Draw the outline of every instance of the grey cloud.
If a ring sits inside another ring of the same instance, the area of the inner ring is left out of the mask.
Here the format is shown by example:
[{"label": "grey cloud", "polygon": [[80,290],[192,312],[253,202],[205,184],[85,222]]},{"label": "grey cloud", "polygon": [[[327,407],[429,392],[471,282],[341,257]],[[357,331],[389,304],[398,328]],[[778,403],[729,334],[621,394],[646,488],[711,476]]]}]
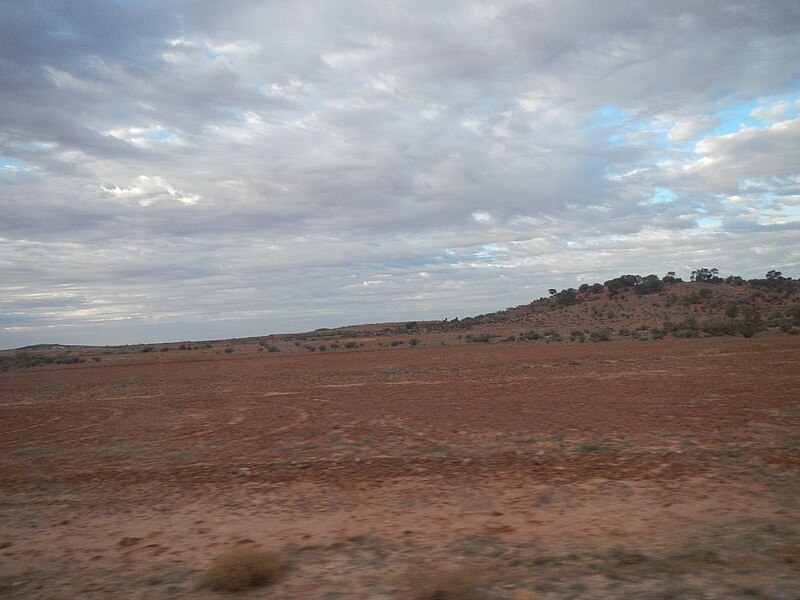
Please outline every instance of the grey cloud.
[{"label": "grey cloud", "polygon": [[[697,267],[698,260],[739,261],[744,272],[767,260],[786,270],[798,261],[784,250],[796,237],[798,134],[795,104],[800,83],[800,8],[796,3],[714,2],[537,2],[352,3],[348,2],[209,2],[11,2],[0,23],[0,157],[0,187],[0,256],[19,311],[31,315],[30,327],[14,316],[13,336],[74,335],[82,318],[67,306],[49,330],[26,302],[58,291],[86,299],[95,338],[107,331],[124,338],[126,321],[142,332],[185,332],[201,322],[205,330],[247,333],[344,322],[367,315],[374,319],[478,313],[527,300],[562,280],[595,273],[597,279],[627,271]],[[764,126],[711,137],[724,112],[754,101]],[[656,188],[668,188],[675,197],[653,199]],[[747,252],[748,243],[764,248],[758,255]]]}]

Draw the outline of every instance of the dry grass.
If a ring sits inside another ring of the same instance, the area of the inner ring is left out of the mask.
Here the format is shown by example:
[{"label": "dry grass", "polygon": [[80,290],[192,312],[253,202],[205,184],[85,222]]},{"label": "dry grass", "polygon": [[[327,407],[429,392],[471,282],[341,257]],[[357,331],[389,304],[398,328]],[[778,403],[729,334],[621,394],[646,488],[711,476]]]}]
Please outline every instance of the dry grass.
[{"label": "dry grass", "polygon": [[416,569],[408,574],[411,591],[411,597],[415,600],[483,600],[487,597],[478,590],[478,580],[474,573],[464,569],[452,570],[422,570]]},{"label": "dry grass", "polygon": [[233,550],[218,557],[206,573],[202,582],[202,586],[217,591],[223,591],[234,592],[275,583],[284,575],[287,569],[287,561],[282,553],[253,548],[243,548]]}]

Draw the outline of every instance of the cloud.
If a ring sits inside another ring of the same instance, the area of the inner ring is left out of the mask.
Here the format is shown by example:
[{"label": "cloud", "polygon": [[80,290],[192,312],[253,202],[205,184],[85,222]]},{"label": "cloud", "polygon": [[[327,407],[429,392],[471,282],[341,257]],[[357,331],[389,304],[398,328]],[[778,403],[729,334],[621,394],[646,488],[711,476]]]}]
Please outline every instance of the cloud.
[{"label": "cloud", "polygon": [[[797,207],[800,148],[800,6],[795,3],[710,1],[697,6],[663,1],[646,8],[621,0],[602,5],[574,0],[364,4],[338,0],[322,2],[145,2],[43,3],[6,6],[0,30],[0,258],[4,270],[4,312],[14,318],[3,345],[35,341],[108,341],[241,335],[367,320],[463,315],[527,301],[555,285],[643,270],[690,270],[706,263],[754,277],[767,267],[789,272],[798,266]],[[34,303],[52,292],[83,300],[55,312]]]},{"label": "cloud", "polygon": [[184,205],[190,206],[198,203],[201,198],[198,194],[190,193],[175,189],[172,185],[159,176],[149,177],[141,174],[137,179],[135,184],[129,187],[122,187],[115,185],[104,184],[100,188],[107,194],[116,197],[135,200],[139,206],[146,207],[150,206],[156,202],[173,199]]}]

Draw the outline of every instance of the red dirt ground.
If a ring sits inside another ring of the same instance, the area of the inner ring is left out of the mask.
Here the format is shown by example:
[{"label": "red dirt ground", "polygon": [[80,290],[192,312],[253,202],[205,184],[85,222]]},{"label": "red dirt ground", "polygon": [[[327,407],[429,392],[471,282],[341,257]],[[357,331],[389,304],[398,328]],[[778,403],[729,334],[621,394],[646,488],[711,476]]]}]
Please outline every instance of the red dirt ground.
[{"label": "red dirt ground", "polygon": [[0,374],[0,595],[16,598],[216,598],[222,595],[197,586],[213,557],[238,546],[253,544],[284,551],[290,562],[289,572],[277,585],[242,594],[249,598],[408,598],[420,593],[419,572],[464,568],[486,598],[800,598],[800,372],[800,338],[789,336],[599,343],[527,343],[406,348],[289,356],[273,354],[250,357],[175,352],[117,357],[114,361]]}]

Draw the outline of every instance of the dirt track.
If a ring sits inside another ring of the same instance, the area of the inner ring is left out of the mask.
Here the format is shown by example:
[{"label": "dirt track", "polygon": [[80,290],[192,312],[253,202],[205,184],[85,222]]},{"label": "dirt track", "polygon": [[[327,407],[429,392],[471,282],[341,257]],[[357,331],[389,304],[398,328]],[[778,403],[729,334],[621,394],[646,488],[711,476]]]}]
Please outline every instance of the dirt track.
[{"label": "dirt track", "polygon": [[213,557],[233,546],[254,543],[285,550],[294,566],[277,587],[244,595],[256,598],[403,598],[414,584],[405,572],[416,564],[467,567],[490,598],[511,598],[522,589],[535,590],[539,598],[800,598],[800,482],[800,340],[795,337],[588,343],[528,343],[429,347],[292,356],[223,356],[173,352],[123,357],[115,362],[0,374],[1,593],[20,598],[206,598],[220,595],[196,588],[199,575]]}]

